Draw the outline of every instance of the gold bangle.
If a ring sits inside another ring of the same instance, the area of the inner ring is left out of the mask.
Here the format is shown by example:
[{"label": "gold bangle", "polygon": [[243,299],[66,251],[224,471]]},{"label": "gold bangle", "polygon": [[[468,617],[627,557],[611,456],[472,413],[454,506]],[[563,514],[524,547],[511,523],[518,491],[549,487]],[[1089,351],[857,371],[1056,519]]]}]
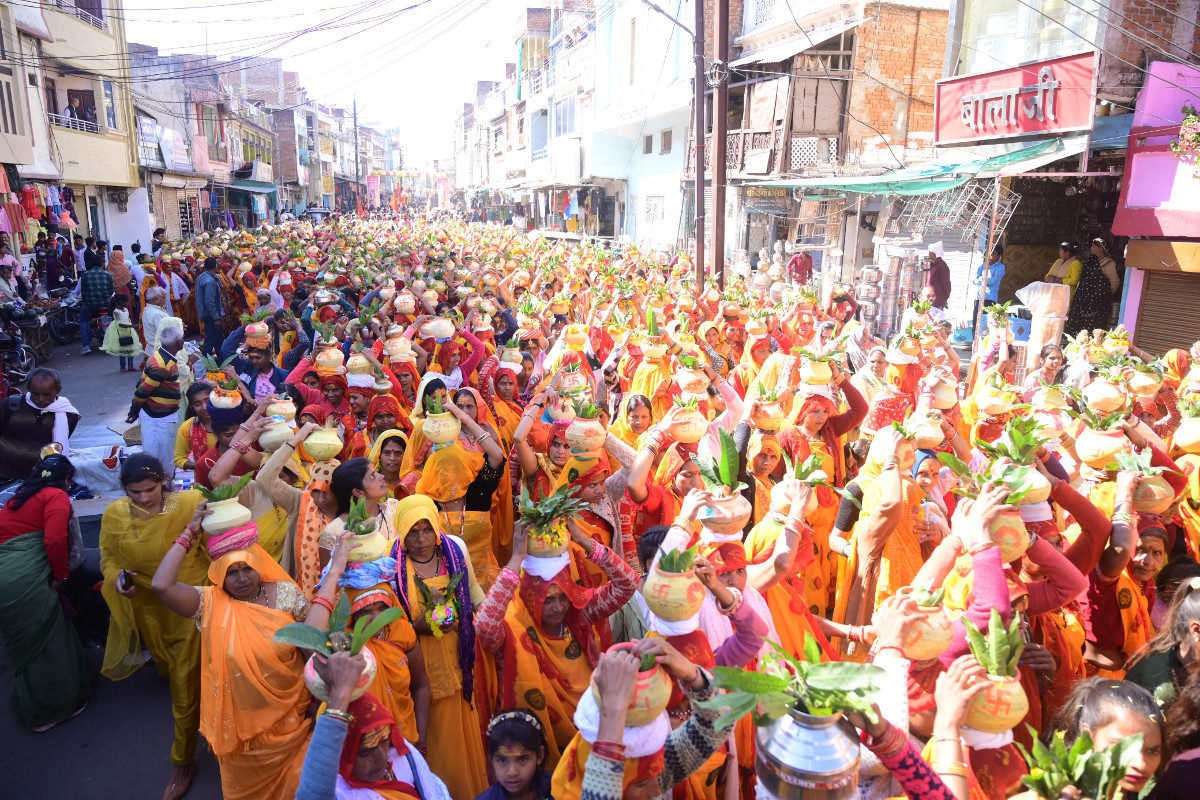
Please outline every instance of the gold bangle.
[{"label": "gold bangle", "polygon": [[932,765],[933,771],[939,775],[951,775],[961,777],[968,777],[968,768],[966,764],[960,761],[934,761]]}]

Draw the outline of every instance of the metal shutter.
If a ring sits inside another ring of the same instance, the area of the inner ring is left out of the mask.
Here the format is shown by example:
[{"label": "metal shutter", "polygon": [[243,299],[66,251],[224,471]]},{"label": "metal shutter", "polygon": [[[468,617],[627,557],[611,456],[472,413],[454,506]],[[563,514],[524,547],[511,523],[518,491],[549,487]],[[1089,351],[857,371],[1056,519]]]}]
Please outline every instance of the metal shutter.
[{"label": "metal shutter", "polygon": [[1170,349],[1180,348],[1186,351],[1200,338],[1200,274],[1157,270],[1146,272],[1146,283],[1140,305],[1134,344],[1153,355],[1160,356]]}]

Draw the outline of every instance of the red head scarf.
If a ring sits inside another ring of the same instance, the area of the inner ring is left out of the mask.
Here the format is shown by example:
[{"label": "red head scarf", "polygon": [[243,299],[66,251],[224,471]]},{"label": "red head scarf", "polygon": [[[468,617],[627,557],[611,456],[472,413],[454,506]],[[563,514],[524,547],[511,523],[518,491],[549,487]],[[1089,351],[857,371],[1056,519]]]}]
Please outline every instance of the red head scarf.
[{"label": "red head scarf", "polygon": [[704,553],[705,557],[711,562],[717,575],[722,575],[740,568],[746,568],[749,562],[742,542],[726,542],[709,546]]},{"label": "red head scarf", "polygon": [[1166,367],[1164,374],[1164,383],[1172,389],[1178,389],[1184,377],[1190,369],[1190,356],[1188,352],[1181,349],[1171,349],[1163,357],[1163,361]]},{"label": "red head scarf", "polygon": [[911,394],[916,391],[921,374],[920,366],[913,364],[890,364],[887,369],[886,380],[899,392],[905,394]]},{"label": "red head scarf", "polygon": [[346,377],[343,375],[328,375],[320,378],[319,386],[322,390],[328,386],[340,386],[344,391],[349,389]]},{"label": "red head scarf", "polygon": [[368,408],[367,419],[367,430],[372,429],[375,423],[375,417],[382,413],[391,413],[396,419],[395,427],[400,428],[405,420],[407,420],[407,416],[401,408],[398,400],[391,394],[372,397]]},{"label": "red head scarf", "polygon": [[298,416],[310,415],[314,418],[319,426],[323,426],[326,424],[327,416],[326,412],[320,407],[314,404],[311,404],[303,407]]},{"label": "red head scarf", "polygon": [[575,583],[571,578],[569,569],[562,569],[551,579],[545,580],[522,571],[518,591],[519,597],[535,623],[541,628],[542,612],[550,586],[557,586],[564,592],[571,607],[568,611],[565,622],[577,642],[581,644],[589,664],[594,668],[599,659],[599,648],[589,626],[580,612],[593,600],[595,590],[589,590]]},{"label": "red head scarf", "polygon": [[398,755],[402,757],[408,753],[408,747],[391,714],[379,700],[368,692],[350,704],[348,708],[351,717],[338,768],[339,773],[349,786],[358,789],[371,789],[386,797],[408,797],[418,800],[420,796],[412,785],[395,779],[370,782],[357,780],[352,775],[358,752],[366,735],[376,735],[377,729],[387,726],[386,734]]}]

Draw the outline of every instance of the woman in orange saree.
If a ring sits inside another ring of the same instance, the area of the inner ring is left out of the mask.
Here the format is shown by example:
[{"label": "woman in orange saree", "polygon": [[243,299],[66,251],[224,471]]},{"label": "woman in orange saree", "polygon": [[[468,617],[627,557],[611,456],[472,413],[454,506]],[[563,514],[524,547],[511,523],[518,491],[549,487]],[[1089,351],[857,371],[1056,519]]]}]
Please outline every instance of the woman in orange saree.
[{"label": "woman in orange saree", "polygon": [[539,718],[546,734],[548,769],[557,764],[561,751],[575,735],[574,716],[581,695],[586,691],[603,645],[600,628],[607,629],[606,620],[632,597],[637,587],[637,576],[614,551],[580,533],[572,533],[573,544],[587,549],[588,562],[602,569],[608,580],[597,589],[585,589],[572,580],[568,554],[552,558],[526,558],[526,541],[524,533],[515,535],[512,559],[480,607],[476,621],[480,647],[485,654],[485,699],[496,704],[484,716],[509,708],[524,708]]},{"label": "woman in orange saree", "polygon": [[212,586],[199,587],[176,582],[180,565],[192,545],[193,531],[187,527],[173,545],[154,576],[151,586],[165,605],[179,615],[196,619],[201,635],[201,672],[200,731],[209,743],[220,765],[223,797],[233,800],[270,798],[286,800],[295,796],[313,723],[305,716],[311,697],[303,680],[304,657],[296,647],[275,641],[275,633],[285,625],[306,619],[309,605],[300,589],[257,543],[257,527],[252,523],[208,538],[207,549],[212,562],[207,573]]},{"label": "woman in orange saree", "polygon": [[[464,413],[478,424],[484,433],[484,438],[478,440],[467,430],[460,434],[459,442],[465,449],[483,452],[483,440],[490,438],[498,442],[502,453],[507,455],[511,450],[511,445],[506,442],[499,423],[480,392],[473,388],[467,387],[454,392],[455,402]],[[489,516],[492,538],[492,551],[497,563],[506,561],[511,546],[514,517],[514,502],[512,482],[507,468],[493,495]]]},{"label": "woman in orange saree", "polygon": [[[915,446],[891,427],[880,430],[872,444],[873,452],[884,455],[884,466],[878,477],[863,486],[862,513],[853,530],[848,558],[840,565],[832,620],[852,626],[869,625],[875,611],[883,601],[911,583],[923,564],[920,542],[913,526],[920,518],[920,503],[926,495],[909,476],[914,462]],[[844,639],[842,646],[845,657],[858,661],[866,657],[866,649]]]},{"label": "woman in orange saree", "polygon": [[[422,651],[418,645],[416,631],[406,617],[401,617],[377,633],[365,646],[375,657],[377,667],[375,675],[367,690],[380,701],[391,714],[402,735],[424,753],[426,748],[430,700],[430,689]],[[369,622],[388,608],[399,607],[399,602],[391,588],[385,583],[364,589],[344,587],[352,608],[348,627],[352,629],[362,617]]]}]

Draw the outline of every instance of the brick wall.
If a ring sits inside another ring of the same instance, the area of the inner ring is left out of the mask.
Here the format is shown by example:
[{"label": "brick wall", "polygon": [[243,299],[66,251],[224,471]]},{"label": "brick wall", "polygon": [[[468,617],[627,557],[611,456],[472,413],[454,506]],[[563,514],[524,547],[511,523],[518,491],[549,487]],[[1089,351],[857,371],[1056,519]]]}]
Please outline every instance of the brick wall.
[{"label": "brick wall", "polygon": [[1164,52],[1194,63],[1200,50],[1200,26],[1196,25],[1197,0],[1113,0],[1107,29],[1101,47],[1099,90],[1100,95],[1132,100],[1144,80],[1144,71],[1150,61],[1169,60]]},{"label": "brick wall", "polygon": [[948,16],[947,11],[889,5],[878,5],[871,8],[872,20],[858,28],[853,80],[848,105],[849,112],[860,121],[847,117],[847,162],[864,166],[895,166],[896,159],[909,163],[932,158],[934,82],[942,76]]},{"label": "brick wall", "polygon": [[[727,0],[729,11],[729,32],[728,36],[729,50],[726,60],[731,61],[735,58],[736,49],[733,44],[734,40],[740,36],[742,31],[744,4],[743,0]],[[717,15],[717,0],[704,0],[706,28],[705,32],[706,52],[710,58],[715,58],[715,23]],[[686,26],[691,27],[694,17],[690,15],[685,19],[680,19]]]},{"label": "brick wall", "polygon": [[551,28],[551,10],[548,8],[528,8],[526,11],[526,31],[530,33],[542,34],[544,35],[548,34]]},{"label": "brick wall", "polygon": [[277,158],[274,168],[276,182],[295,183],[299,182],[297,133],[307,138],[307,129],[297,131],[296,126],[295,112],[291,110],[273,112],[271,126],[274,132],[277,145]]}]

